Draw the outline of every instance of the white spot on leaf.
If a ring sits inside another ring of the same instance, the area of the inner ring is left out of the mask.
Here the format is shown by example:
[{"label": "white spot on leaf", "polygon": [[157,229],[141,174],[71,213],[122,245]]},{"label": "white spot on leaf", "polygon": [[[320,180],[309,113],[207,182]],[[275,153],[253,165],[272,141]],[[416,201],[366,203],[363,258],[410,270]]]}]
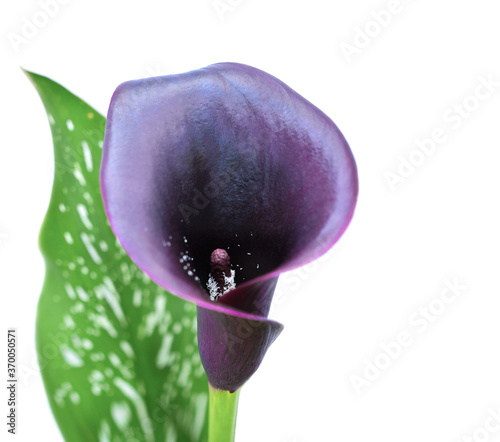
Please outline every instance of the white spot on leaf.
[{"label": "white spot on leaf", "polygon": [[69,232],[65,232],[64,234],[64,238],[69,245],[70,243],[70,245],[74,243],[74,241],[70,233]]},{"label": "white spot on leaf", "polygon": [[76,292],[81,301],[86,302],[89,300],[89,296],[85,290],[82,287],[78,286],[76,288]]},{"label": "white spot on leaf", "polygon": [[205,420],[205,416],[207,411],[208,397],[207,393],[200,393],[196,399],[195,412],[195,416],[192,423],[192,440],[199,440],[201,433]]},{"label": "white spot on leaf", "polygon": [[89,230],[93,228],[93,226],[89,218],[87,208],[83,205],[78,203],[77,207],[77,211],[85,227]]},{"label": "white spot on leaf", "polygon": [[131,359],[135,358],[134,350],[133,349],[129,343],[130,342],[125,341],[121,341],[120,346],[125,354]]},{"label": "white spot on leaf", "polygon": [[138,289],[135,289],[133,296],[133,304],[135,307],[139,307],[141,305],[142,299],[142,290]]},{"label": "white spot on leaf", "polygon": [[72,286],[68,283],[66,283],[65,286],[66,291],[70,299],[76,299],[76,294]]},{"label": "white spot on leaf", "polygon": [[79,367],[83,365],[84,363],[83,361],[77,353],[66,345],[65,344],[60,347],[60,349],[63,357],[67,364],[73,367]]},{"label": "white spot on leaf", "polygon": [[73,329],[75,326],[75,324],[71,316],[69,315],[65,315],[63,318],[64,325],[69,329]]},{"label": "white spot on leaf", "polygon": [[86,141],[82,141],[81,145],[82,147],[83,154],[86,167],[89,172],[93,172],[93,167],[91,153],[88,143]]},{"label": "white spot on leaf", "polygon": [[89,237],[86,233],[81,233],[80,237],[88,252],[91,258],[95,263],[99,265],[103,263],[101,258],[92,244]]},{"label": "white spot on leaf", "polygon": [[103,315],[96,315],[94,319],[95,325],[102,328],[106,330],[111,337],[117,337],[118,335],[117,331],[116,330],[111,323],[107,317]]},{"label": "white spot on leaf", "polygon": [[185,360],[183,363],[180,374],[179,375],[178,382],[177,382],[179,386],[186,386],[189,379],[189,375],[191,370],[191,364],[189,361]]},{"label": "white spot on leaf", "polygon": [[99,438],[99,442],[110,442],[111,432],[110,426],[109,425],[106,421],[102,420],[98,436]]},{"label": "white spot on leaf", "polygon": [[86,185],[86,181],[80,169],[80,166],[77,164],[75,164],[75,169],[73,170],[73,174],[81,186],[85,186]]},{"label": "white spot on leaf", "polygon": [[173,335],[167,333],[163,338],[160,348],[157,355],[156,361],[156,365],[158,369],[164,369],[168,364],[170,351],[173,340]]},{"label": "white spot on leaf", "polygon": [[119,388],[121,391],[127,398],[131,400],[136,410],[136,412],[147,442],[154,442],[154,438],[151,420],[148,414],[147,408],[143,399],[141,395],[129,384],[121,378],[116,378],[114,381],[115,386]]},{"label": "white spot on leaf", "polygon": [[127,403],[123,401],[124,402],[114,403],[111,404],[111,413],[112,417],[118,428],[122,431],[126,430],[129,425],[131,417],[131,411]]}]

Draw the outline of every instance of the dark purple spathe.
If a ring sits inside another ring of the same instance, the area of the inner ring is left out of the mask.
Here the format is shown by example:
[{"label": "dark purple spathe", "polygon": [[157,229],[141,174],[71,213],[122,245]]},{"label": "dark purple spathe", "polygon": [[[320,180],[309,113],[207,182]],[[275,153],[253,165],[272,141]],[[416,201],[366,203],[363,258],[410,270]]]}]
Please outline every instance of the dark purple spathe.
[{"label": "dark purple spathe", "polygon": [[[155,281],[173,293],[198,304],[198,335],[201,358],[211,384],[216,388],[233,391],[240,387],[257,369],[268,347],[282,330],[281,324],[266,319],[278,275],[319,257],[337,241],[349,223],[355,206],[358,184],[355,162],[347,143],[335,124],[317,108],[274,77],[252,67],[230,63],[222,63],[188,73],[126,82],[118,87],[111,101],[104,142],[101,183],[106,210],[114,231],[133,260]],[[236,288],[214,302],[210,301],[206,287],[210,270],[210,255],[216,249],[228,250],[235,273]]]}]

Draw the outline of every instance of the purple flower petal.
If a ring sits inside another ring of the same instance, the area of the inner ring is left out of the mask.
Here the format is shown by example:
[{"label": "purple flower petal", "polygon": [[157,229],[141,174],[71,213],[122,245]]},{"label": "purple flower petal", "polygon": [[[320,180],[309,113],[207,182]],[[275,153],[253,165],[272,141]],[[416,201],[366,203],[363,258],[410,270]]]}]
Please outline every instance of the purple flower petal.
[{"label": "purple flower petal", "polygon": [[[104,143],[101,183],[106,210],[113,229],[132,259],[155,281],[173,293],[197,304],[200,354],[210,382],[217,388],[233,391],[241,386],[258,367],[267,349],[282,329],[281,325],[266,319],[279,274],[310,262],[324,253],[336,242],[348,225],[355,207],[358,186],[355,162],[347,143],[335,124],[322,112],[279,80],[253,67],[230,63],[222,63],[188,73],[126,82],[118,87],[111,101]],[[208,295],[211,252],[221,248],[228,252],[235,275],[236,288],[213,303]],[[254,325],[249,336],[243,337],[234,332],[249,324]],[[229,342],[223,336],[237,336],[241,343]]]},{"label": "purple flower petal", "polygon": [[223,313],[214,310],[198,307],[198,339],[200,355],[211,385],[216,388],[233,392],[240,388],[254,373],[261,363],[268,348],[282,331],[283,326],[277,322],[268,320],[262,317],[244,317],[233,315],[228,312]]}]

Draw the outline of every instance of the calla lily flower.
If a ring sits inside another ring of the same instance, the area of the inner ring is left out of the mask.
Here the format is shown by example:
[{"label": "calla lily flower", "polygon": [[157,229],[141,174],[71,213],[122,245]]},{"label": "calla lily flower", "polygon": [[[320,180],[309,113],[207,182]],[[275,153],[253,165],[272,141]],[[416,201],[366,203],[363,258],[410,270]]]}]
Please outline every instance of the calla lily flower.
[{"label": "calla lily flower", "polygon": [[238,390],[259,367],[267,350],[282,330],[282,325],[267,318],[279,275],[312,261],[329,250],[342,234],[351,220],[357,198],[358,182],[355,162],[346,140],[329,117],[278,79],[260,70],[242,64],[222,63],[187,73],[125,82],[118,87],[111,100],[104,140],[101,183],[105,206],[113,230],[132,259],[157,283],[176,295],[198,305],[198,337],[200,356],[212,388],[233,392]]}]

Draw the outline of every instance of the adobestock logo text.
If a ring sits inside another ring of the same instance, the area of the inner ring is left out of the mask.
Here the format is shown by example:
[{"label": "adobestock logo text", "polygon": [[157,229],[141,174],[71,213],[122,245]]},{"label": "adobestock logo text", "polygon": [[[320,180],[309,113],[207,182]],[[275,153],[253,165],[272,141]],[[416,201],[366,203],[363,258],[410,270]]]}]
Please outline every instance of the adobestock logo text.
[{"label": "adobestock logo text", "polygon": [[363,359],[363,367],[350,375],[349,380],[357,395],[359,396],[371,385],[397,360],[402,356],[405,348],[409,348],[417,340],[417,336],[422,334],[429,329],[429,325],[433,323],[446,312],[450,305],[454,303],[462,294],[467,288],[454,277],[453,281],[446,279],[444,281],[444,286],[439,295],[430,300],[425,306],[421,306],[413,313],[409,316],[408,321],[409,327],[399,332],[394,339],[384,341],[380,345],[380,350],[373,357]]},{"label": "adobestock logo text", "polygon": [[[354,34],[350,42],[344,41],[340,42],[339,47],[345,58],[348,63],[352,62],[353,57],[358,55],[372,43],[375,38],[376,38],[393,22],[394,18],[402,13],[404,9],[404,4],[399,0],[389,0],[385,8],[374,10],[370,12],[370,19],[363,24],[359,26],[354,27]],[[407,4],[413,0],[406,0]]]},{"label": "adobestock logo text", "polygon": [[39,31],[47,26],[51,19],[58,15],[60,10],[60,6],[68,4],[71,0],[39,0],[38,3],[39,9],[28,17],[24,16],[19,19],[21,23],[18,32],[7,32],[7,38],[15,52],[18,53],[21,47],[28,45],[33,38],[38,35]]},{"label": "adobestock logo text", "polygon": [[483,102],[491,98],[496,92],[500,85],[500,81],[496,80],[492,74],[479,76],[475,85],[471,93],[467,95],[458,102],[446,108],[442,114],[442,120],[444,124],[440,124],[430,131],[428,136],[414,140],[415,147],[406,155],[399,155],[397,158],[397,164],[395,168],[384,173],[384,177],[391,191],[395,191],[413,175],[418,168],[423,166],[432,155],[436,152],[437,148],[448,140],[453,132],[459,130],[467,120],[477,113]]}]

